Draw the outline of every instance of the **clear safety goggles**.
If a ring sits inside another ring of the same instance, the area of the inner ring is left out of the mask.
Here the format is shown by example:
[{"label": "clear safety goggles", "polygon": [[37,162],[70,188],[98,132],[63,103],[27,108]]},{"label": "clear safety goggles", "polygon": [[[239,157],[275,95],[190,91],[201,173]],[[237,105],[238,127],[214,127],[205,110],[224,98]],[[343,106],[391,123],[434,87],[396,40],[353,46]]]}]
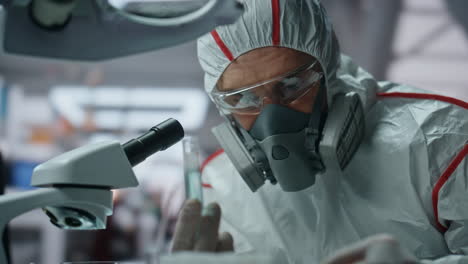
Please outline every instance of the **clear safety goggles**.
[{"label": "clear safety goggles", "polygon": [[261,112],[265,99],[270,98],[273,102],[278,103],[283,105],[287,105],[297,100],[306,94],[322,77],[323,73],[316,71],[317,60],[313,63],[304,65],[290,72],[264,82],[254,85],[229,91],[220,91],[216,88],[211,94],[215,102],[220,108],[232,113],[253,115]]}]

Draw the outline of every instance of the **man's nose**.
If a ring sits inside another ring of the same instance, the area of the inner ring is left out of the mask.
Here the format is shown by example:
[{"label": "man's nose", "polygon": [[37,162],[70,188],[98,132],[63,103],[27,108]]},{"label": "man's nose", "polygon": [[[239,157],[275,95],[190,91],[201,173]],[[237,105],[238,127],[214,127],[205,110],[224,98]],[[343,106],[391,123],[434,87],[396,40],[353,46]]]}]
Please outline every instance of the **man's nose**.
[{"label": "man's nose", "polygon": [[264,97],[263,102],[264,105],[271,104],[281,104],[281,102],[280,98],[277,94],[273,93],[270,93]]}]

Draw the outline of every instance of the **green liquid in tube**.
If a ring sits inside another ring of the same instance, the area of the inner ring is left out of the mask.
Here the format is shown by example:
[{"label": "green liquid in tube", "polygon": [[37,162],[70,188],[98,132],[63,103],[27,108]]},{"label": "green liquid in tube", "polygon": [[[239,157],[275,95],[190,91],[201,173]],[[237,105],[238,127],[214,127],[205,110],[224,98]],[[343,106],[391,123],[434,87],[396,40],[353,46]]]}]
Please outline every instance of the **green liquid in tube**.
[{"label": "green liquid in tube", "polygon": [[184,171],[185,189],[186,199],[196,199],[203,203],[203,198],[201,177],[200,168],[199,155],[200,151],[198,141],[195,137],[187,137],[182,140],[183,145],[184,157]]}]

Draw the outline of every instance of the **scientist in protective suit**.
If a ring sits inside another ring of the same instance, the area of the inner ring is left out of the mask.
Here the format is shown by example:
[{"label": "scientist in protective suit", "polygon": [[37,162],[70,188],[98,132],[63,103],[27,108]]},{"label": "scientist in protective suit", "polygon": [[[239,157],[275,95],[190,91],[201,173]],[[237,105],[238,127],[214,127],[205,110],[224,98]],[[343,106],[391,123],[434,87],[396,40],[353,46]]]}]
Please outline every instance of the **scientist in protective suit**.
[{"label": "scientist in protective suit", "polygon": [[235,24],[218,28],[198,40],[198,56],[205,73],[205,89],[226,120],[215,132],[224,150],[211,157],[203,168],[204,198],[211,203],[201,212],[200,202],[188,201],[182,209],[173,243],[173,250],[260,252],[286,258],[289,263],[351,263],[369,259],[369,249],[380,247],[379,257],[399,254],[402,262],[467,263],[468,249],[468,103],[456,99],[430,94],[426,91],[390,82],[378,82],[349,58],[341,53],[331,25],[324,9],[317,0],[244,0],[245,13]]}]

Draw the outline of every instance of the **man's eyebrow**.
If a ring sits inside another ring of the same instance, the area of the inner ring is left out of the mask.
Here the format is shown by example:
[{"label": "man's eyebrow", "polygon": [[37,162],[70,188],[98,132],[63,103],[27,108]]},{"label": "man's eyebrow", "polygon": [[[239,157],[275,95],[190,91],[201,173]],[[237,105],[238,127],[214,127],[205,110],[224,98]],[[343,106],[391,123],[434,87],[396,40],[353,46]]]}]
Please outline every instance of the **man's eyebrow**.
[{"label": "man's eyebrow", "polygon": [[221,76],[218,80],[215,87],[216,87],[217,90],[222,91],[228,90],[230,89],[225,89],[224,86],[224,77],[222,74]]},{"label": "man's eyebrow", "polygon": [[234,90],[234,88],[226,88],[222,85],[218,84],[216,86],[217,90],[222,91],[227,91]]}]

